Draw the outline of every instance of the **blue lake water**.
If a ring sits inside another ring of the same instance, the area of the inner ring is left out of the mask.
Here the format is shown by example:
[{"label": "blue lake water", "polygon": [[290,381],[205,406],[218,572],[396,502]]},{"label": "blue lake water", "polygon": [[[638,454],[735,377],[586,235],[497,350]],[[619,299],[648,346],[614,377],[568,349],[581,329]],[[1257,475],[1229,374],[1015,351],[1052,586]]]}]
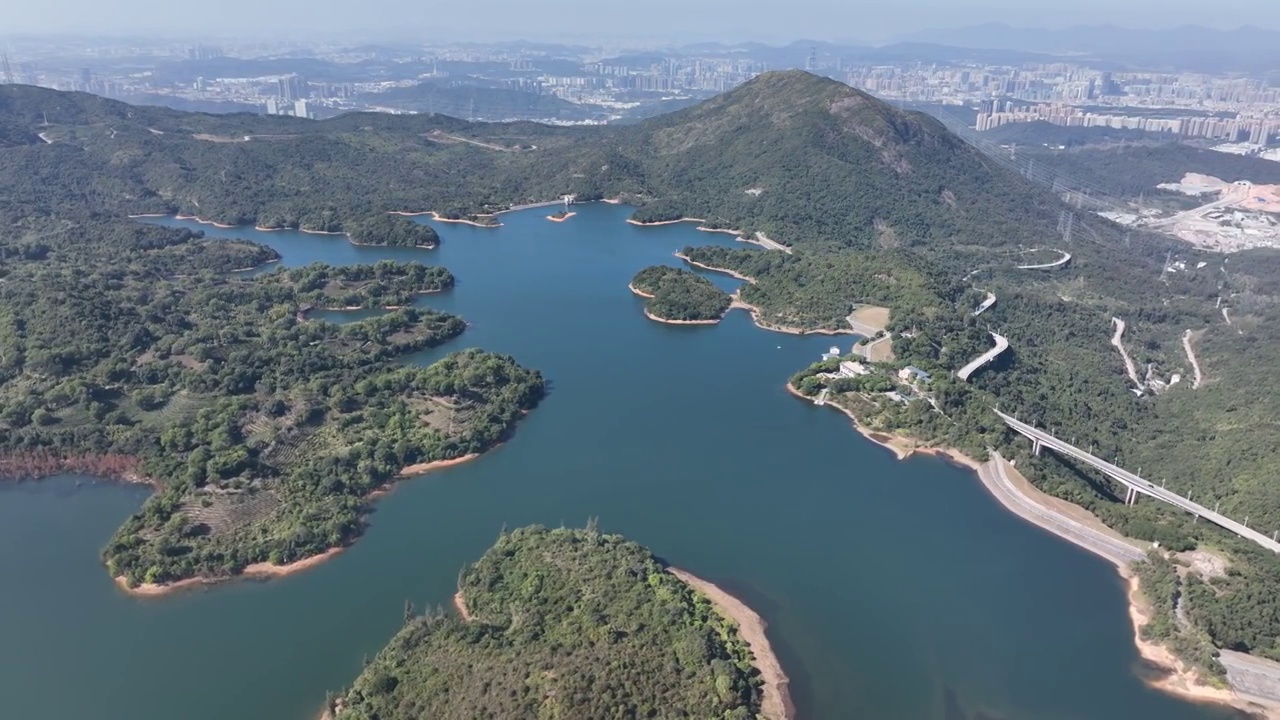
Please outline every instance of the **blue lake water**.
[{"label": "blue lake water", "polygon": [[[698,232],[689,224],[640,229],[623,223],[630,209],[594,203],[563,224],[547,222],[545,208],[503,215],[498,230],[436,223],[444,242],[438,250],[355,247],[340,237],[195,226],[214,236],[250,238],[277,248],[285,265],[367,263],[389,258],[447,265],[458,277],[456,289],[423,298],[421,304],[461,314],[471,324],[462,338],[410,359],[425,362],[471,345],[510,354],[549,377],[552,392],[506,444],[475,462],[404,482],[377,504],[368,533],[348,551],[308,572],[269,582],[235,582],[151,600],[124,596],[98,562],[98,552],[116,526],[143,502],[147,489],[100,484],[73,475],[0,488],[0,716],[36,720],[302,720],[314,717],[328,691],[344,687],[399,627],[406,598],[421,607],[449,603],[459,569],[482,554],[504,526],[582,524],[590,517],[736,594],[764,615],[803,719],[958,720],[962,718],[1120,720],[1203,720],[1235,716],[1226,710],[1187,704],[1144,686],[1121,581],[1110,565],[1006,513],[970,473],[933,457],[901,462],[853,432],[844,416],[787,395],[784,381],[831,345],[833,337],[783,335],[760,330],[739,310],[715,326],[668,326],[648,321],[626,284],[638,269],[654,263],[680,264],[672,253],[688,244],[735,244],[727,235]],[[727,290],[737,281],[711,274]]]}]

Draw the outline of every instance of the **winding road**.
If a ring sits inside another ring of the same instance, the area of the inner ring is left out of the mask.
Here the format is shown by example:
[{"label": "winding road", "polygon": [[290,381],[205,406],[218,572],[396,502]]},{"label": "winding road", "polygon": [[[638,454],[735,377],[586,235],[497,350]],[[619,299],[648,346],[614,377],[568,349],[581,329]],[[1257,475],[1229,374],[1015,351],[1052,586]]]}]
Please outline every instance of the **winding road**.
[{"label": "winding road", "polygon": [[1071,254],[1061,250],[1055,250],[1053,251],[1061,253],[1061,257],[1057,260],[1047,263],[1023,265],[1016,266],[1016,269],[1025,270],[1051,269],[1063,266],[1070,262],[1072,258]]},{"label": "winding road", "polygon": [[957,377],[963,381],[967,381],[973,373],[993,360],[1010,346],[1008,341],[1005,337],[994,332],[990,332],[995,342],[995,346],[990,350],[975,358],[957,372]]},{"label": "winding road", "polygon": [[996,303],[997,299],[996,294],[987,291],[985,300],[971,313],[975,317],[980,315],[991,307]]}]

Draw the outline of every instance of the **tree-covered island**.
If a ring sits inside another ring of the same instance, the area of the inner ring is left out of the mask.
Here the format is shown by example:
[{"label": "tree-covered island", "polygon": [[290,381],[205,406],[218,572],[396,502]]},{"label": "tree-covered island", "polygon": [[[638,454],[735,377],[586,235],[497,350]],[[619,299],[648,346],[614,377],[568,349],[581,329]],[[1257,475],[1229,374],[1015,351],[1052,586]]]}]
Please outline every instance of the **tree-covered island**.
[{"label": "tree-covered island", "polygon": [[643,268],[635,275],[629,286],[632,291],[646,299],[646,315],[659,322],[712,324],[718,322],[729,309],[732,301],[731,296],[700,275],[685,269],[659,265]]},{"label": "tree-covered island", "polygon": [[[676,577],[643,546],[593,529],[550,529],[534,526],[502,534],[493,548],[460,575],[457,602],[462,618],[442,611],[412,618],[347,689],[329,702],[328,715],[339,720],[409,720],[417,718],[695,718],[784,720],[788,712],[784,675],[766,691],[752,651],[736,623],[717,610],[711,599]],[[765,692],[773,693],[766,715]]]}]

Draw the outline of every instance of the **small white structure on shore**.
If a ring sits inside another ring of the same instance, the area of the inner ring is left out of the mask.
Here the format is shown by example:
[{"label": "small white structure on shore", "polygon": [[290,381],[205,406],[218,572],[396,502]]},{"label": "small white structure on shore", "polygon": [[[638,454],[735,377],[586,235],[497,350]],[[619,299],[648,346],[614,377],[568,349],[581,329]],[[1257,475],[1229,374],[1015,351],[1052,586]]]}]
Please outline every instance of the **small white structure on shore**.
[{"label": "small white structure on shore", "polygon": [[831,346],[828,351],[821,356],[823,360],[835,359],[841,356],[841,352],[837,346]]},{"label": "small white structure on shore", "polygon": [[919,381],[927,384],[932,381],[930,374],[920,369],[913,366],[908,366],[901,369],[898,374],[899,378],[905,382],[912,382]]}]

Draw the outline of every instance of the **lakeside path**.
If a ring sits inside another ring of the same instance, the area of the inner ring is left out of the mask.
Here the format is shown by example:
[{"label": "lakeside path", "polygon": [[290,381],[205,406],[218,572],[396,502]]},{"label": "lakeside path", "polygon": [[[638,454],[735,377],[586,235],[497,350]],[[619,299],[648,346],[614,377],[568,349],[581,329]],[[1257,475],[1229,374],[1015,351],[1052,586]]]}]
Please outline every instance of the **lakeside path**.
[{"label": "lakeside path", "polygon": [[[1135,646],[1143,660],[1167,672],[1165,677],[1147,682],[1154,688],[1196,702],[1227,705],[1269,720],[1280,720],[1280,664],[1244,654],[1222,651],[1220,661],[1227,670],[1230,690],[1205,683],[1197,670],[1186,665],[1164,646],[1142,639],[1141,630],[1150,620],[1150,606],[1142,595],[1139,580],[1130,565],[1146,558],[1145,544],[1117,533],[1084,508],[1046,494],[1037,489],[997,452],[992,451],[990,460],[982,463],[954,449],[920,447],[907,437],[874,432],[862,426],[852,411],[829,401],[825,406],[835,408],[849,417],[860,434],[892,451],[900,461],[916,453],[937,455],[974,470],[982,485],[1010,512],[1112,563],[1126,583],[1126,596]],[[811,400],[787,384],[788,391],[800,398]]]}]

